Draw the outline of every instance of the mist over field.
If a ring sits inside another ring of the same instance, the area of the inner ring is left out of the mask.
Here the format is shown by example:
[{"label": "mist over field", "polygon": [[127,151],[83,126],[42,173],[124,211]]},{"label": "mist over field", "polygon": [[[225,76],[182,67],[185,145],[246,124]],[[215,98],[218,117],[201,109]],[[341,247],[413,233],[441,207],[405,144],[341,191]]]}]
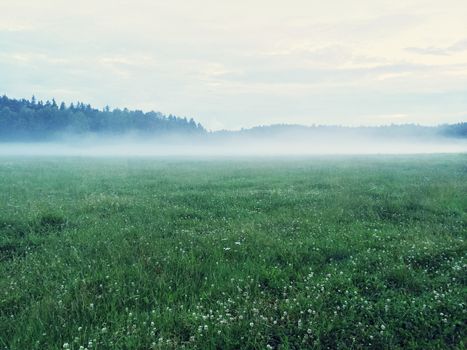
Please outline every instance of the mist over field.
[{"label": "mist over field", "polygon": [[363,154],[455,153],[466,151],[467,131],[467,123],[445,124],[434,126],[423,126],[414,124],[352,127],[318,125],[308,126],[288,124],[282,124],[259,126],[247,129],[211,131],[192,118],[165,115],[160,112],[122,109],[111,109],[107,107],[101,110],[80,102],[68,105],[63,102],[58,103],[54,100],[37,101],[33,95],[31,100],[23,99],[19,100],[1,96],[0,101],[0,155],[11,155],[114,156],[217,156],[230,155],[247,156],[268,155]]},{"label": "mist over field", "polygon": [[341,136],[333,136],[316,134],[309,138],[290,134],[267,137],[260,137],[233,135],[227,137],[214,134],[203,137],[184,138],[174,136],[151,140],[143,139],[130,135],[115,137],[107,137],[85,136],[78,140],[71,138],[70,140],[47,142],[34,142],[0,143],[0,156],[81,156],[92,157],[165,156],[281,156],[376,154],[416,154],[439,153],[467,153],[467,140],[438,137],[411,140],[407,138],[392,138],[380,140],[375,137]]}]

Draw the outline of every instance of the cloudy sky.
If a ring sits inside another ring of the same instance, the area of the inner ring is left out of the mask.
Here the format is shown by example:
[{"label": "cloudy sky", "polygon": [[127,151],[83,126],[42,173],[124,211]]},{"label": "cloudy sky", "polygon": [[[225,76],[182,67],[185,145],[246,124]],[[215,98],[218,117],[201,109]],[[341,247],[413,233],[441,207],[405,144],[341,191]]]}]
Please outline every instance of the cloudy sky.
[{"label": "cloudy sky", "polygon": [[163,0],[1,0],[0,21],[0,94],[21,98],[35,94],[38,98],[88,102],[97,107],[109,106],[155,110],[194,118],[210,129],[231,129],[277,123],[366,125],[406,123],[434,124],[467,120],[467,0],[461,0],[291,0],[287,1],[265,0]]}]

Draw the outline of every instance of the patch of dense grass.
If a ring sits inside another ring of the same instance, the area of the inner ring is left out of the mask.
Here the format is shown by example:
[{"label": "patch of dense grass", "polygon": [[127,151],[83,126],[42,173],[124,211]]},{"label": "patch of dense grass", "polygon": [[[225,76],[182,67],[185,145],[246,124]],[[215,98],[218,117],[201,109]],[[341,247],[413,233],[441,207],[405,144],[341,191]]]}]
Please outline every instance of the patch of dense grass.
[{"label": "patch of dense grass", "polygon": [[141,349],[178,348],[201,349],[350,349],[354,348],[397,349],[465,348],[467,330],[467,243],[467,157],[463,155],[438,156],[349,158],[192,160],[146,159],[0,159],[0,349]]}]

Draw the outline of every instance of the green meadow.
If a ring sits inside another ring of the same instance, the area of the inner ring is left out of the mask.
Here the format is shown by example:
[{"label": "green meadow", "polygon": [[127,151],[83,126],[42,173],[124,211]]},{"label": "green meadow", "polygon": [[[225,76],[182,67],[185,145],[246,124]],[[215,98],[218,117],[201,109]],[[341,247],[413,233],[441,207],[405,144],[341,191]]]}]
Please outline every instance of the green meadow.
[{"label": "green meadow", "polygon": [[211,158],[199,159],[165,158],[0,158],[0,349],[96,349],[465,349],[467,343],[467,155],[453,155],[282,158]]}]

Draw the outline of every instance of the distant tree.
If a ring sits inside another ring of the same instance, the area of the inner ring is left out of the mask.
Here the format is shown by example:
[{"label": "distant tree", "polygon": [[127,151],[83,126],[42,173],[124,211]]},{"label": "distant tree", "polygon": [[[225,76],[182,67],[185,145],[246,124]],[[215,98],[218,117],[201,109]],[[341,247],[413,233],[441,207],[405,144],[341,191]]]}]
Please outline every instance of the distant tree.
[{"label": "distant tree", "polygon": [[191,132],[205,132],[204,128],[191,119],[179,118],[172,115],[167,117],[158,112],[151,112],[145,113],[139,110],[131,111],[126,108],[122,110],[118,109],[112,110],[107,106],[101,111],[81,102],[71,103],[68,108],[63,101],[58,105],[54,99],[45,103],[39,101],[33,96],[30,101],[24,99],[22,100],[10,99],[6,96],[0,96],[0,140],[45,140],[67,133],[83,134],[87,132],[113,134],[119,134],[131,131],[138,132],[149,136],[161,135],[168,132],[186,133]]}]

